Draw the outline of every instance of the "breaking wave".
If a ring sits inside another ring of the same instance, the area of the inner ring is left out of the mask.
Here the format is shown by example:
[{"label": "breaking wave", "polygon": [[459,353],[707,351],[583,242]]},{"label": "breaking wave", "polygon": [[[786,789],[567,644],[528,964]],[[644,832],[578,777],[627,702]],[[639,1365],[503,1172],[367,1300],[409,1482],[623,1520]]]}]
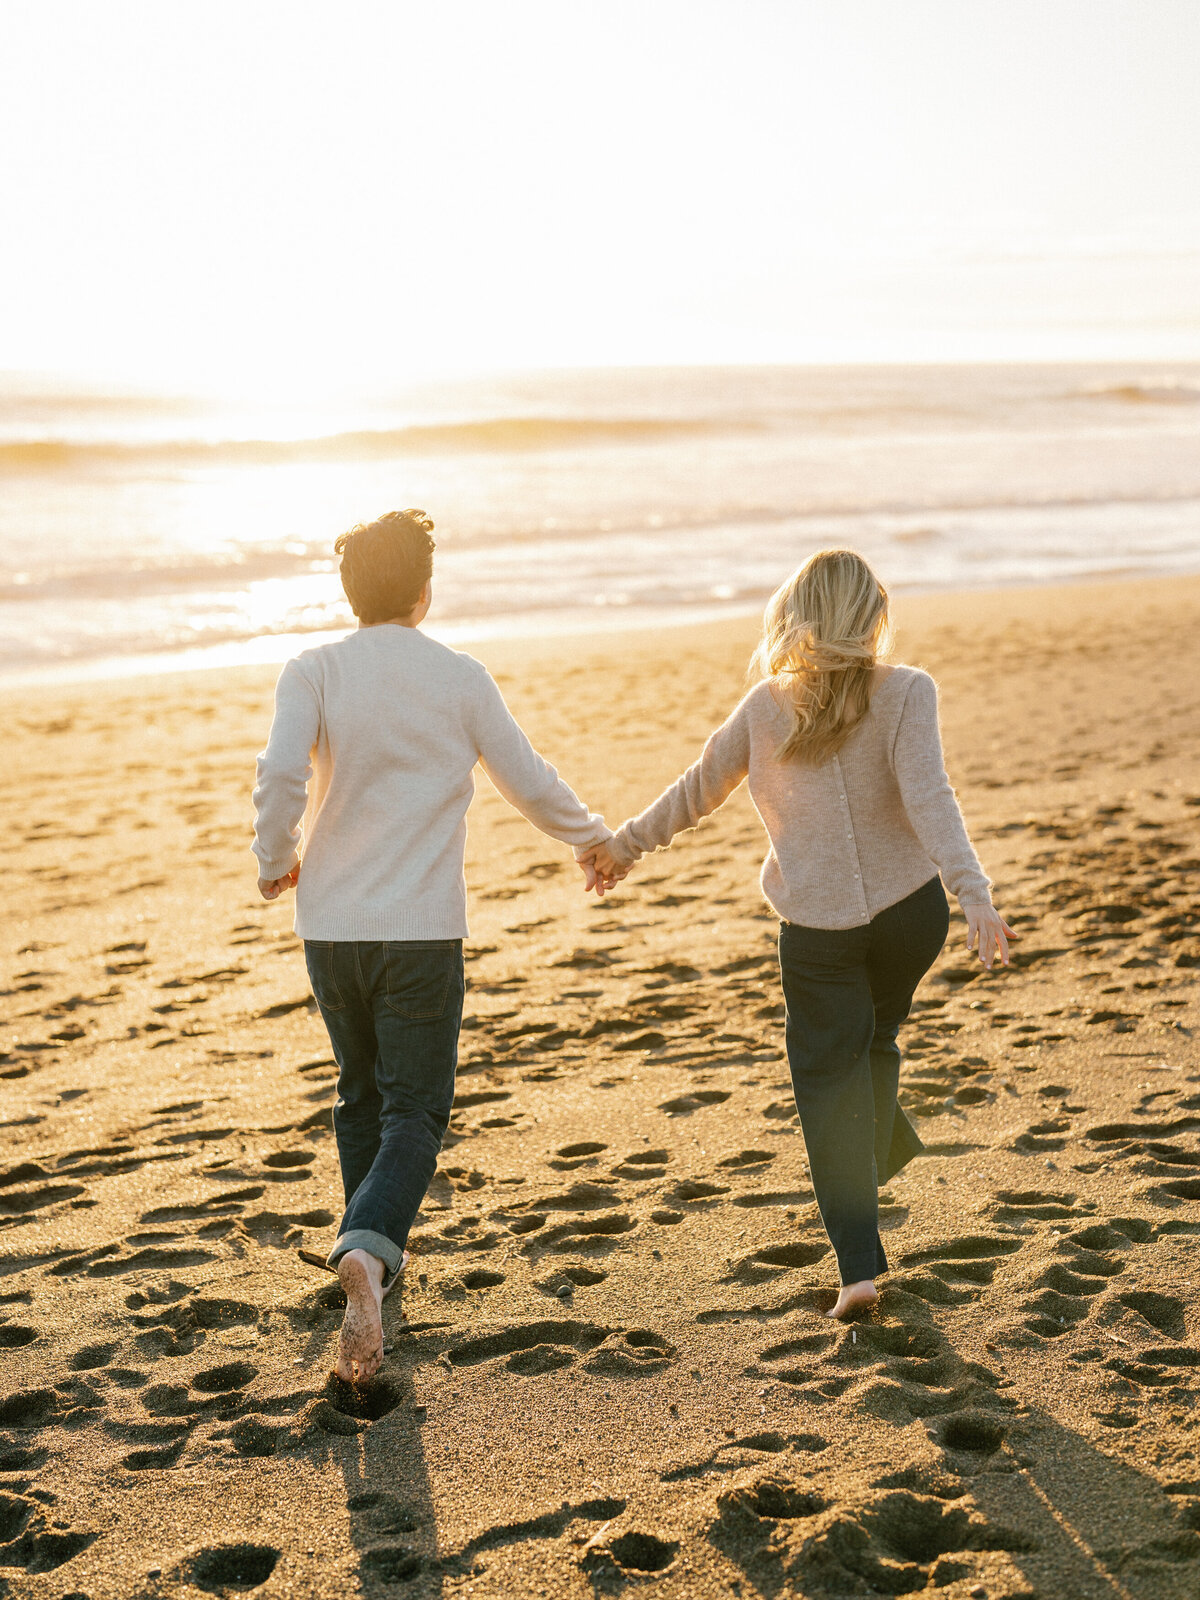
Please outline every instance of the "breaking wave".
[{"label": "breaking wave", "polygon": [[291,438],[180,438],[128,441],[50,436],[0,440],[0,466],[15,470],[58,470],[85,465],[222,464],[266,465],[459,453],[501,453],[546,451],[644,443],[688,437],[757,431],[764,424],[743,418],[548,417],[529,416],[412,425],[392,428],[353,430],[318,436]]},{"label": "breaking wave", "polygon": [[1200,404],[1200,384],[1171,379],[1158,383],[1140,382],[1091,386],[1081,392],[1085,397],[1095,399],[1111,399],[1133,404]]}]

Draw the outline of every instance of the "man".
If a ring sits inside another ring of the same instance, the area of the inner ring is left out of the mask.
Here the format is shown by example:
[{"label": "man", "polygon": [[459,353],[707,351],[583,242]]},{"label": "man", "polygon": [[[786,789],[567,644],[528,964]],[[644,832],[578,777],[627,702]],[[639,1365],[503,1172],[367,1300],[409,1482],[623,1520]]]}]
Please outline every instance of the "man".
[{"label": "man", "polygon": [[[474,792],[473,768],[480,762],[502,795],[546,834],[574,847],[578,858],[611,835],[602,818],[591,813],[531,746],[483,665],[419,632],[431,603],[434,523],[420,510],[388,513],[337,538],[340,576],[359,628],[343,640],[304,652],[284,667],[277,686],[274,718],[254,793],[260,893],[269,900],[296,886],[296,932],[304,939],[306,964],[339,1068],[334,1122],[346,1207],[330,1258],[347,1296],[336,1370],[351,1382],[372,1378],[383,1359],[381,1301],[404,1269],[407,1235],[431,1180],[451,1110],[464,989],[462,941],[466,935],[465,816]],[[595,871],[583,860],[587,888],[596,884]]]}]

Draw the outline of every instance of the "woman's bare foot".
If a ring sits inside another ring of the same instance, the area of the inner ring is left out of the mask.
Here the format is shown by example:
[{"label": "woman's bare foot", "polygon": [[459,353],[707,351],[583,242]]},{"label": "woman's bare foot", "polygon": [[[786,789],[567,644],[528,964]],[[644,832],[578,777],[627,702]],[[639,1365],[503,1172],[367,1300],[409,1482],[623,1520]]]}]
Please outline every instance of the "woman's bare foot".
[{"label": "woman's bare foot", "polygon": [[381,1312],[385,1266],[381,1259],[362,1249],[352,1249],[337,1260],[337,1273],[346,1296],[347,1304],[339,1339],[337,1374],[346,1381],[361,1383],[373,1378],[382,1363],[383,1339]]},{"label": "woman's bare foot", "polygon": [[878,1292],[873,1280],[862,1280],[851,1285],[842,1285],[836,1304],[826,1315],[831,1318],[843,1320],[868,1309],[878,1300]]}]

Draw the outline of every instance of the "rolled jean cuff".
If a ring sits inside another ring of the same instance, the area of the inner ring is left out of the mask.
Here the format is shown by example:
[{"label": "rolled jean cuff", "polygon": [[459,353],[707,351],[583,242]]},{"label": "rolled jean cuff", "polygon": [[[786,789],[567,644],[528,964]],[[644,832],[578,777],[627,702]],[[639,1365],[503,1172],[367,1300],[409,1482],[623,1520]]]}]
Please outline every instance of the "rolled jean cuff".
[{"label": "rolled jean cuff", "polygon": [[352,1250],[361,1249],[375,1256],[383,1261],[390,1277],[399,1271],[403,1261],[404,1249],[386,1236],[371,1230],[354,1229],[340,1235],[327,1258],[327,1265],[334,1267],[341,1256]]}]

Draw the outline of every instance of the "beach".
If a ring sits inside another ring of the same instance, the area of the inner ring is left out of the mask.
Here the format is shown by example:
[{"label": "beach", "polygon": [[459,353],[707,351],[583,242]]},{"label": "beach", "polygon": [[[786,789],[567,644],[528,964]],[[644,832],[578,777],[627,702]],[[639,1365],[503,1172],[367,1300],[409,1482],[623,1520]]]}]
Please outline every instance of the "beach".
[{"label": "beach", "polygon": [[[9,751],[0,780],[7,858],[0,1082],[7,1145],[0,1186],[0,1593],[40,1600],[195,1594],[483,1596],[845,1596],[937,1592],[955,1600],[1189,1600],[1200,1586],[1200,1053],[1200,720],[1200,577],[901,596],[897,655],[938,678],[949,769],[1000,909],[1021,934],[1011,970],[984,973],[965,955],[961,915],[903,1033],[902,1098],[927,1147],[884,1191],[880,1216],[892,1269],[875,1312],[850,1327],[825,1320],[837,1276],[814,1203],[787,1076],[773,918],[757,887],[764,837],[745,790],[670,852],[644,860],[610,898],[586,898],[568,851],[537,833],[482,781],[470,816],[468,990],[454,1117],[401,1287],[386,1301],[382,1379],[363,1395],[330,1379],[341,1305],[336,1279],[296,1255],[329,1249],[341,1204],[330,1116],[335,1075],[286,904],[260,901],[249,847],[254,756],[266,740],[275,668],[258,666],[0,690]],[[743,693],[755,621],[737,617],[657,631],[491,640],[477,646],[536,745],[614,827],[684,769]]]}]

